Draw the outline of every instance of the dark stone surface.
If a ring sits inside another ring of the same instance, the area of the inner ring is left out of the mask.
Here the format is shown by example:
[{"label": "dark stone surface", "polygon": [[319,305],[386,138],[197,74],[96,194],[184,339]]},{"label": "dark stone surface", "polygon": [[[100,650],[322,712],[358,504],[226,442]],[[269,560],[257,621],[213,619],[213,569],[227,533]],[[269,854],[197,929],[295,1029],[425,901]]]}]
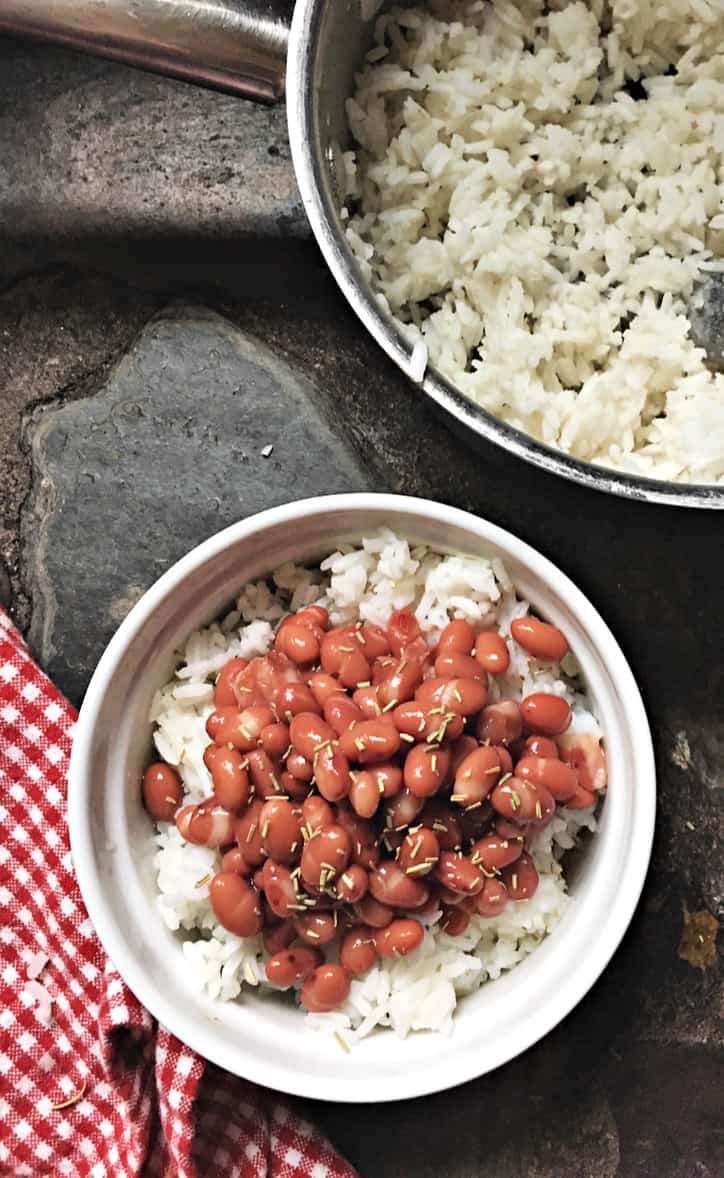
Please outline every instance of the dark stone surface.
[{"label": "dark stone surface", "polygon": [[29,636],[42,664],[68,697],[79,704],[92,667],[125,614],[160,573],[204,537],[247,515],[295,497],[302,498],[320,491],[362,490],[370,485],[364,468],[345,439],[335,437],[323,417],[314,387],[254,340],[211,312],[189,310],[151,321],[90,402],[76,402],[44,413],[33,435],[34,493],[26,511],[25,567],[35,607]]},{"label": "dark stone surface", "polygon": [[[248,157],[248,204],[232,199],[217,213],[193,184],[196,143],[181,122],[197,102],[208,103],[195,130],[202,158],[216,164],[213,134],[228,126],[226,100],[187,90],[189,106],[179,105],[181,87],[50,51],[1,45],[0,98],[22,92],[25,104],[0,129],[17,177],[31,176],[22,149],[38,135],[94,134],[94,203],[87,227],[77,213],[77,177],[60,198],[67,162],[57,149],[34,162],[35,221],[15,233],[6,216],[23,202],[19,182],[6,180],[0,258],[11,286],[0,303],[2,343],[13,364],[0,373],[11,412],[0,418],[3,465],[0,475],[1,552],[12,574],[16,616],[29,621],[27,592],[42,569],[46,580],[34,594],[32,635],[39,648],[52,635],[51,669],[77,694],[88,677],[101,639],[141,586],[179,553],[240,512],[240,493],[250,494],[244,463],[229,467],[221,494],[212,463],[199,463],[196,485],[170,478],[153,524],[156,533],[182,528],[177,541],[143,542],[94,509],[94,495],[109,501],[109,490],[81,476],[104,465],[108,486],[131,514],[153,487],[138,474],[150,454],[161,467],[174,446],[192,444],[170,412],[175,397],[208,396],[226,426],[234,421],[236,399],[211,365],[198,362],[209,320],[196,312],[172,351],[173,379],[159,365],[163,349],[151,345],[152,334],[174,322],[174,299],[221,311],[228,347],[239,329],[264,344],[275,372],[288,365],[343,448],[358,455],[371,485],[452,502],[507,526],[550,556],[587,592],[619,638],[642,687],[654,734],[659,778],[659,816],[651,871],[632,927],[603,977],[570,1017],[525,1056],[462,1089],[398,1106],[313,1106],[312,1111],[368,1178],[480,1178],[723,1178],[721,1103],[724,1086],[721,961],[697,969],[682,938],[686,914],[710,913],[695,926],[708,929],[724,915],[722,785],[724,759],[721,515],[619,501],[566,484],[484,445],[474,452],[454,437],[378,350],[350,314],[299,224],[271,204],[263,175],[253,187],[260,156]],[[166,182],[154,165],[160,139],[129,133],[147,125],[123,95],[154,93],[157,132],[178,139]],[[112,110],[125,135],[108,135],[100,109],[76,123],[74,94]],[[18,567],[18,511],[31,478],[26,445],[34,442],[33,505],[24,512],[24,559]],[[115,552],[106,578],[98,575],[98,540],[107,534],[110,521]],[[130,408],[151,398],[173,443]],[[283,461],[274,490],[280,500],[302,494]],[[159,306],[172,307],[134,347],[136,334]],[[327,469],[306,472],[310,488],[330,490]],[[246,104],[240,104],[239,141],[250,135]],[[143,222],[142,195],[151,192],[154,215]],[[41,115],[44,104],[58,115],[49,133]],[[83,620],[91,632],[81,651],[75,644]],[[261,486],[241,509],[266,502]],[[283,115],[264,113],[282,135]],[[175,191],[167,206],[160,206],[165,183]],[[196,194],[185,217],[185,189]],[[36,526],[50,541],[45,557]],[[177,523],[177,496],[188,508]],[[21,423],[34,410],[21,445]],[[28,266],[42,273],[20,280]]]}]

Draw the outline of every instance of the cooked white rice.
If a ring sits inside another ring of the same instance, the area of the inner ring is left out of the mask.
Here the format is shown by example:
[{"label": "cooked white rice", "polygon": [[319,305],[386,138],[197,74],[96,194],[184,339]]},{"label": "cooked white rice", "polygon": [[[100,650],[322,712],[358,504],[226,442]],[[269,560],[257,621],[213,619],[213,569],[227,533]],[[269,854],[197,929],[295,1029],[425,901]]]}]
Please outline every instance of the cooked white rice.
[{"label": "cooked white rice", "polygon": [[[264,653],[272,639],[272,627],[286,613],[316,600],[328,608],[334,625],[362,618],[385,625],[393,609],[413,607],[423,632],[433,643],[450,618],[465,617],[477,627],[493,627],[508,635],[511,620],[528,612],[500,561],[477,557],[441,556],[384,530],[355,548],[341,548],[314,570],[287,564],[273,573],[271,589],[265,581],[247,585],[227,618],[191,635],[182,651],[174,678],[155,695],[151,711],[156,748],[163,758],[178,768],[185,788],[184,804],[202,800],[212,792],[211,778],[202,760],[207,740],[204,724],[213,707],[211,686],[218,671],[230,657]],[[596,829],[592,810],[560,811],[534,841],[531,852],[541,877],[533,899],[509,904],[496,920],[473,918],[466,933],[453,939],[436,929],[440,913],[430,918],[422,947],[408,958],[381,962],[355,982],[345,1007],[329,1015],[306,1015],[310,1028],[342,1032],[349,1043],[379,1026],[390,1026],[401,1036],[418,1029],[448,1030],[458,998],[513,966],[539,944],[555,926],[570,900],[559,860],[582,828]],[[155,838],[154,864],[157,874],[160,913],[167,927],[183,936],[183,952],[200,987],[219,1000],[235,999],[245,985],[266,987],[262,936],[240,939],[219,925],[211,909],[208,886],[221,858],[217,851],[185,843],[173,824],[160,823]],[[564,695],[572,705],[572,729],[602,735],[580,681],[576,661],[570,653],[559,667],[542,666],[511,642],[511,667],[507,674],[491,682],[491,698],[543,689]]]},{"label": "cooked white rice", "polygon": [[433,0],[424,8],[394,8],[376,17],[374,43],[348,106],[348,121],[359,150],[346,154],[348,240],[365,275],[414,343],[424,340],[431,363],[475,401],[511,424],[577,457],[641,475],[691,482],[724,482],[724,376],[710,373],[690,336],[687,308],[702,270],[720,268],[724,236],[724,5],[721,0]]}]

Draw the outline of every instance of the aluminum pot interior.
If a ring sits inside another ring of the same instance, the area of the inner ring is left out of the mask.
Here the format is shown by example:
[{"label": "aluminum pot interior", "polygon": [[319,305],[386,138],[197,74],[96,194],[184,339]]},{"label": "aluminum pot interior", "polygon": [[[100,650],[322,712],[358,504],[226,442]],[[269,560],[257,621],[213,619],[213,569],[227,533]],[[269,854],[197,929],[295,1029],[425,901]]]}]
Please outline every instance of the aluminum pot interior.
[{"label": "aluminum pot interior", "polygon": [[[372,41],[372,23],[362,19],[360,0],[296,0],[287,67],[287,105],[291,150],[305,210],[324,256],[348,301],[378,344],[409,377],[412,349],[389,314],[380,307],[374,294],[362,276],[346,240],[340,211],[344,201],[341,154],[350,146],[344,103],[353,91],[355,72]],[[463,431],[468,440],[491,441],[534,465],[589,487],[637,500],[683,506],[724,509],[724,487],[708,484],[683,484],[631,476],[571,457],[500,421],[457,390],[446,378],[429,367],[419,391],[452,417],[454,426]]]}]

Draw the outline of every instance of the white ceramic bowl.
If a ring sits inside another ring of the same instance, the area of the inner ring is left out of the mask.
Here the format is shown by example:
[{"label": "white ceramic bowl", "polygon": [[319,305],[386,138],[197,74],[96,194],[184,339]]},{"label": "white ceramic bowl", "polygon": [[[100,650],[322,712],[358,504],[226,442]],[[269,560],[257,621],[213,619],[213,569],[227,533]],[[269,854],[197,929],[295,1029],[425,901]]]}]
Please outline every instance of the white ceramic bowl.
[{"label": "white ceramic bowl", "polygon": [[[106,650],[91,681],[78,721],[70,769],[69,818],[73,857],[84,900],[107,953],[132,990],[156,1018],[193,1049],[235,1074],[289,1093],[338,1101],[381,1101],[413,1097],[456,1085],[501,1065],[532,1045],[565,1017],[590,988],[615,952],[636,907],[649,861],[655,816],[655,770],[647,719],[633,675],[608,628],[582,593],[549,561],[510,534],[467,513],[427,501],[387,495],[356,494],[308,500],[273,509],[231,526],[199,546],[164,574],[128,615]],[[402,1041],[389,1031],[374,1033],[346,1056],[336,1043],[305,1031],[302,1013],[271,997],[245,993],[242,1000],[219,1004],[199,995],[191,981],[178,938],[164,927],[156,907],[153,873],[142,851],[150,844],[150,822],[141,804],[139,782],[150,748],[151,729],[147,717],[152,695],[173,670],[173,652],[189,633],[221,613],[244,583],[290,559],[314,559],[330,553],[339,542],[357,539],[384,524],[438,549],[500,555],[521,591],[542,614],[564,630],[583,668],[607,742],[611,783],[597,831],[569,880],[573,902],[553,934],[514,970],[460,1002],[451,1037],[418,1033]]]}]

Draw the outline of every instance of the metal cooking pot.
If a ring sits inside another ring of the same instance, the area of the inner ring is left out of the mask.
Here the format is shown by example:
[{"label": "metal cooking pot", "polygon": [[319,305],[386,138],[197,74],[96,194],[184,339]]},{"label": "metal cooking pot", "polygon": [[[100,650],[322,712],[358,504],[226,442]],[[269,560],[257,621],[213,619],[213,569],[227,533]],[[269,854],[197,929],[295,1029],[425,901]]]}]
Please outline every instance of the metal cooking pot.
[{"label": "metal cooking pot", "polygon": [[[344,102],[353,90],[353,74],[372,41],[372,23],[362,18],[362,8],[376,6],[365,0],[285,0],[96,0],[0,0],[0,31],[54,42],[266,102],[280,101],[286,92],[290,143],[297,179],[306,212],[320,247],[340,287],[366,328],[389,356],[410,376],[411,348],[390,316],[380,308],[372,291],[361,276],[346,241],[339,211],[342,201],[340,185],[341,153],[348,141]],[[724,487],[672,483],[626,475],[569,457],[498,420],[455,389],[446,378],[429,368],[420,389],[450,416],[453,425],[470,438],[481,437],[546,470],[599,490],[640,500],[678,505],[724,509]]]}]

